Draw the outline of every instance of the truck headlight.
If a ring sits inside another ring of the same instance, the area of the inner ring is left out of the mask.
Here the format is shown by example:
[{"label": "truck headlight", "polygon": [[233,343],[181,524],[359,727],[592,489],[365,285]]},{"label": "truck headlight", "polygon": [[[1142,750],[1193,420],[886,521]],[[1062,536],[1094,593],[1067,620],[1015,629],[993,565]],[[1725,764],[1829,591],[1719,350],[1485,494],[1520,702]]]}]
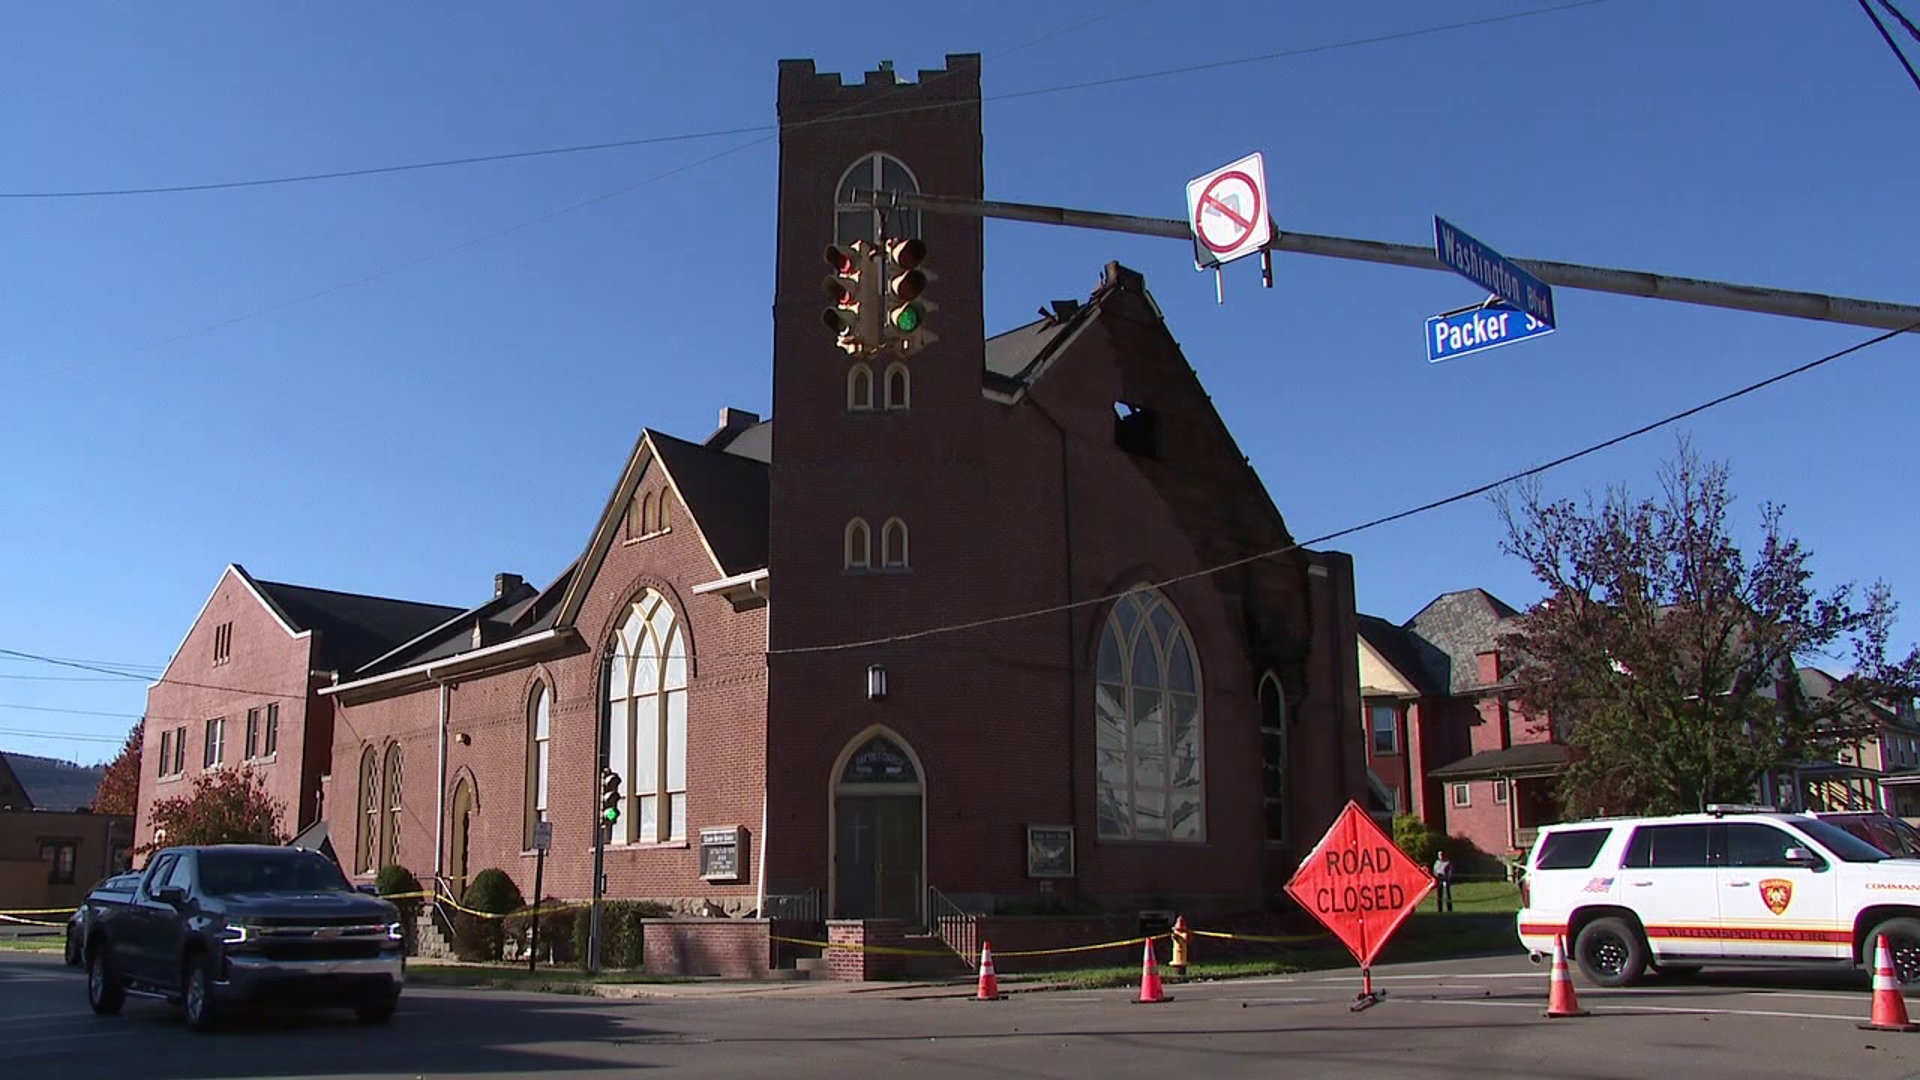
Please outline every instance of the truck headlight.
[{"label": "truck headlight", "polygon": [[395,922],[387,925],[386,932],[386,937],[389,942],[395,943],[404,942],[404,931],[403,924],[399,922]]},{"label": "truck headlight", "polygon": [[254,936],[253,928],[245,924],[228,924],[221,929],[220,936],[223,943],[229,946],[238,945],[251,941]]}]

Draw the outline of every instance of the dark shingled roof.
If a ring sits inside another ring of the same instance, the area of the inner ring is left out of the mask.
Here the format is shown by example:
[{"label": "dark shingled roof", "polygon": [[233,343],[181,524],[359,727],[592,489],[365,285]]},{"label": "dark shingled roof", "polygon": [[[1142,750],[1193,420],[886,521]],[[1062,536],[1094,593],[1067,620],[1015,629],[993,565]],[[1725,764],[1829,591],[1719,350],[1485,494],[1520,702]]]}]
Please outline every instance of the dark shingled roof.
[{"label": "dark shingled roof", "polygon": [[1434,677],[1434,668],[1446,663],[1445,655],[1407,629],[1375,616],[1362,614],[1358,616],[1359,635],[1422,695],[1446,696],[1449,692],[1446,683]]},{"label": "dark shingled roof", "polygon": [[984,385],[995,389],[1014,390],[1029,382],[1041,362],[1048,358],[1073,332],[1096,316],[1099,298],[1108,290],[1104,284],[1086,303],[1071,301],[1054,301],[1052,312],[1033,322],[990,338],[985,343]]},{"label": "dark shingled roof", "polygon": [[71,762],[38,756],[7,752],[1,754],[33,809],[52,812],[68,812],[90,808],[104,773],[103,767],[83,767]]},{"label": "dark shingled roof", "polygon": [[1568,747],[1555,743],[1524,743],[1502,749],[1482,752],[1444,766],[1430,770],[1429,776],[1436,778],[1464,779],[1505,774],[1539,774],[1557,772],[1570,761]]},{"label": "dark shingled roof", "polygon": [[459,608],[356,594],[254,579],[255,585],[298,631],[314,630],[319,638],[317,652],[320,665],[342,671],[352,671],[461,613]]},{"label": "dark shingled roof", "polygon": [[647,433],[655,452],[727,576],[736,575],[768,566],[769,508],[769,468],[766,463],[744,455],[714,449],[649,429]]},{"label": "dark shingled roof", "polygon": [[1406,624],[1407,629],[1433,646],[1434,650],[1424,656],[1429,674],[1435,685],[1450,688],[1451,693],[1464,694],[1483,688],[1478,677],[1477,654],[1497,650],[1500,635],[1509,630],[1518,612],[1483,589],[1474,588],[1443,594],[1432,601]]}]

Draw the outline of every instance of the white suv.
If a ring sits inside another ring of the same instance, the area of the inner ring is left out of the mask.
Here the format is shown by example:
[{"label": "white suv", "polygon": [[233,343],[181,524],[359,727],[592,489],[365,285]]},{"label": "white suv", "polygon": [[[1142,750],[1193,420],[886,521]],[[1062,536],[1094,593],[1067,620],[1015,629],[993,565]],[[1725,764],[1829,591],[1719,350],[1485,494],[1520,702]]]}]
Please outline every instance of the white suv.
[{"label": "white suv", "polygon": [[1649,969],[1681,975],[1708,966],[1811,964],[1870,965],[1874,940],[1886,934],[1902,985],[1920,982],[1920,860],[1893,858],[1837,826],[1811,815],[1769,812],[1764,808],[1709,808],[1709,813],[1655,818],[1602,819],[1544,826],[1528,857],[1516,925],[1522,943],[1536,962],[1552,952],[1555,936],[1566,935],[1572,956],[1586,977],[1602,987],[1631,985]]}]

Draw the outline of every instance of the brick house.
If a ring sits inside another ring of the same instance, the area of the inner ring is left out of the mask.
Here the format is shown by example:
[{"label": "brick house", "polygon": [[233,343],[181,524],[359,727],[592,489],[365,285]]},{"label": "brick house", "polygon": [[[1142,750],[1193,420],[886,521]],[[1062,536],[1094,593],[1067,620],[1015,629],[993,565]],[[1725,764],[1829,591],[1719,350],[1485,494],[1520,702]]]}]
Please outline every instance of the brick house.
[{"label": "brick house", "polygon": [[282,807],[282,830],[291,835],[321,820],[324,778],[331,769],[334,711],[332,700],[316,693],[340,671],[349,671],[459,613],[461,609],[257,580],[238,564],[227,566],[160,678],[149,686],[136,823],[136,846],[153,843],[153,804],[189,791],[194,778],[211,769],[244,765],[261,772],[268,792]]},{"label": "brick house", "polygon": [[[983,325],[983,224],[975,218],[893,212],[886,231],[926,241],[939,341],[906,361],[853,361],[821,325],[822,247],[877,236],[880,215],[851,201],[855,188],[888,187],[975,198],[984,194],[978,57],[963,54],[912,82],[883,69],[850,86],[800,60],[779,67],[781,138],[770,419],[725,408],[716,431],[698,442],[643,429],[596,518],[581,521],[582,553],[543,588],[513,587],[349,672],[318,693],[336,707],[327,826],[350,871],[362,880],[393,861],[453,891],[484,867],[500,867],[531,893],[536,823],[552,823],[545,892],[564,899],[589,896],[601,765],[621,776],[621,815],[606,854],[607,895],[738,914],[808,904],[825,916],[928,922],[941,902],[972,911],[1072,900],[1110,907],[1267,907],[1305,850],[1364,784],[1351,558],[1297,549],[1269,495],[1224,426],[1137,272],[1110,263],[1087,299],[1052,302],[1035,322],[989,338]],[[1213,575],[1195,573],[1264,550],[1285,552]]]},{"label": "brick house", "polygon": [[[132,831],[131,817],[91,813],[104,769],[32,755],[0,751],[0,911],[40,911],[74,905],[101,878],[125,868]],[[58,921],[59,915],[41,914],[40,921]]]},{"label": "brick house", "polygon": [[1515,703],[1511,671],[1502,663],[1499,641],[1519,612],[1484,590],[1477,588],[1442,594],[1402,626],[1371,616],[1359,616],[1358,648],[1370,780],[1376,800],[1467,840],[1491,855],[1508,856],[1529,847],[1539,825],[1559,820],[1555,787],[1569,757],[1549,725],[1524,714]]}]

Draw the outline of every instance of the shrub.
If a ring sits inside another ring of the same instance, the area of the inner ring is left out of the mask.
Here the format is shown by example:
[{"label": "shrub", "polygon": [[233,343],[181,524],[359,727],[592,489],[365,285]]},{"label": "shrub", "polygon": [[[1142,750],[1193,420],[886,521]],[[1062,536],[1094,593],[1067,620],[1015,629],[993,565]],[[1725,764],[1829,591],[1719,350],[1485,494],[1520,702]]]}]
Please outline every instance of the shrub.
[{"label": "shrub", "polygon": [[1424,867],[1430,867],[1440,845],[1445,842],[1444,837],[1416,815],[1404,814],[1393,818],[1393,837],[1395,845],[1415,862]]},{"label": "shrub", "polygon": [[404,866],[393,864],[381,868],[376,876],[375,886],[380,895],[390,899],[396,896],[405,896],[413,898],[392,900],[400,913],[409,953],[413,951],[418,917],[422,903],[421,899],[413,895],[422,891],[419,880]]},{"label": "shrub", "polygon": [[[458,958],[469,961],[497,961],[502,959],[505,935],[502,919],[460,911],[455,921],[454,950]],[[517,887],[503,870],[488,868],[475,875],[461,900],[462,906],[475,912],[504,916],[524,906],[524,901]]]},{"label": "shrub", "polygon": [[[614,901],[602,901],[602,925],[601,966],[606,969],[637,969],[644,965],[644,936],[643,919],[669,917],[674,913],[668,906],[649,901]],[[583,907],[576,910],[572,931],[574,956],[583,963],[589,954],[590,909]]]},{"label": "shrub", "polygon": [[584,909],[569,906],[562,907],[563,902],[550,896],[538,904],[525,906],[503,921],[505,934],[515,940],[531,946],[531,930],[535,917],[531,914],[536,908],[545,909],[538,916],[540,953],[548,962],[562,963],[571,962],[577,954],[575,946],[576,922],[584,922]]}]

